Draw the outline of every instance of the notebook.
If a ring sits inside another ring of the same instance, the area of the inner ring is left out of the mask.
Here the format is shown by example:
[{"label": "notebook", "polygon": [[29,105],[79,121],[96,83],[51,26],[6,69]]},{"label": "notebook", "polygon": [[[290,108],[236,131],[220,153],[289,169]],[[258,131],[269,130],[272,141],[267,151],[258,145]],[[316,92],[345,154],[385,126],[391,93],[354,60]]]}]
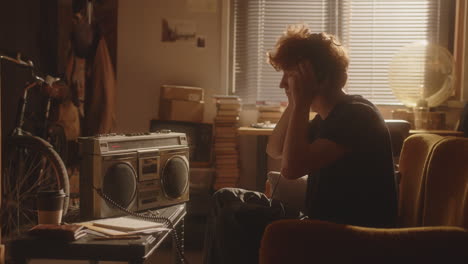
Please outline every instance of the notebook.
[{"label": "notebook", "polygon": [[28,232],[30,235],[42,238],[49,239],[57,239],[67,241],[72,241],[77,240],[82,237],[86,235],[86,232],[84,232],[84,226],[72,224],[61,225],[49,224],[38,224],[30,229]]},{"label": "notebook", "polygon": [[131,216],[122,216],[123,217],[101,219],[93,221],[93,225],[121,231],[133,231],[142,230],[160,227],[164,227],[164,223],[158,223],[141,219]]}]

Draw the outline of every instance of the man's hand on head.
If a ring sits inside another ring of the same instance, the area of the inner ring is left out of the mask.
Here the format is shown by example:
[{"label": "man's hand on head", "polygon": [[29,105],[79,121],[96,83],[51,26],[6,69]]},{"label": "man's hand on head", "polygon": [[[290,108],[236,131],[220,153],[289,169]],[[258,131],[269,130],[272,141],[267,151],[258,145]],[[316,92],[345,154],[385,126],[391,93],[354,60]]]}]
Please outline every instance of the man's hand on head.
[{"label": "man's hand on head", "polygon": [[319,90],[319,84],[316,78],[314,69],[309,61],[303,61],[297,65],[296,69],[288,75],[288,82],[289,90],[291,94],[290,98],[294,103],[295,107],[302,108],[310,108],[313,99],[317,94]]}]

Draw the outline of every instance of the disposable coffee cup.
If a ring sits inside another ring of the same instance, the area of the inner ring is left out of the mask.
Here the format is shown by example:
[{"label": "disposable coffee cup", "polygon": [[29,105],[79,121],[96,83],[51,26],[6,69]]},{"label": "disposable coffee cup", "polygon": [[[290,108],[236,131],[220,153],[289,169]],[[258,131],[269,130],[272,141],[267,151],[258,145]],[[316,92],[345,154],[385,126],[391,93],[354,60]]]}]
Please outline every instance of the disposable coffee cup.
[{"label": "disposable coffee cup", "polygon": [[61,222],[63,210],[64,200],[66,196],[63,190],[58,190],[54,191],[41,191],[37,193],[37,204],[38,220],[38,224],[60,224]]}]

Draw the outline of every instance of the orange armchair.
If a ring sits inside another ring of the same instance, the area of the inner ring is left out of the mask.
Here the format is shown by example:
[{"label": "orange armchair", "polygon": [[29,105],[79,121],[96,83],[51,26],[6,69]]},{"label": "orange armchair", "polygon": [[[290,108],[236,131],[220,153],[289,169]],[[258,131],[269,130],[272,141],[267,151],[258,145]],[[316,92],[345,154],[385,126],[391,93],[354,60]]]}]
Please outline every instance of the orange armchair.
[{"label": "orange armchair", "polygon": [[401,180],[399,186],[399,228],[381,229],[338,224],[314,220],[284,220],[273,222],[265,229],[260,250],[260,264],[293,263],[442,263],[468,263],[468,138],[443,137],[429,134],[408,136],[403,145],[399,165]]},{"label": "orange armchair", "polygon": [[399,263],[467,263],[468,257],[468,233],[464,228],[450,227],[422,227],[387,229],[368,228],[344,225],[314,220],[280,220],[269,225],[265,231],[260,252],[260,264],[278,264],[291,263],[298,264],[307,263],[332,264],[351,263],[368,264]]}]

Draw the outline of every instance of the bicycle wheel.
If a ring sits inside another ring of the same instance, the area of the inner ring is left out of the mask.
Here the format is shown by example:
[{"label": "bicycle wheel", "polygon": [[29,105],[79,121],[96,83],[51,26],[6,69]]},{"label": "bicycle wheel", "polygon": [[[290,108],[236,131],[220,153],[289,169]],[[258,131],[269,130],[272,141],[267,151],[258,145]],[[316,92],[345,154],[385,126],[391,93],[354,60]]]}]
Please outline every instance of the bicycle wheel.
[{"label": "bicycle wheel", "polygon": [[2,190],[2,208],[1,213],[2,231],[2,235],[5,240],[9,240],[20,233],[37,224],[36,199],[36,195],[38,191],[46,191],[63,189],[66,195],[67,195],[64,202],[63,215],[67,213],[69,197],[69,182],[67,172],[62,160],[50,144],[41,138],[27,135],[13,136],[8,139],[3,165]]},{"label": "bicycle wheel", "polygon": [[48,130],[47,141],[53,146],[54,150],[58,153],[62,160],[65,165],[67,165],[68,159],[68,145],[64,129],[61,125],[57,124],[53,124],[49,126]]}]

